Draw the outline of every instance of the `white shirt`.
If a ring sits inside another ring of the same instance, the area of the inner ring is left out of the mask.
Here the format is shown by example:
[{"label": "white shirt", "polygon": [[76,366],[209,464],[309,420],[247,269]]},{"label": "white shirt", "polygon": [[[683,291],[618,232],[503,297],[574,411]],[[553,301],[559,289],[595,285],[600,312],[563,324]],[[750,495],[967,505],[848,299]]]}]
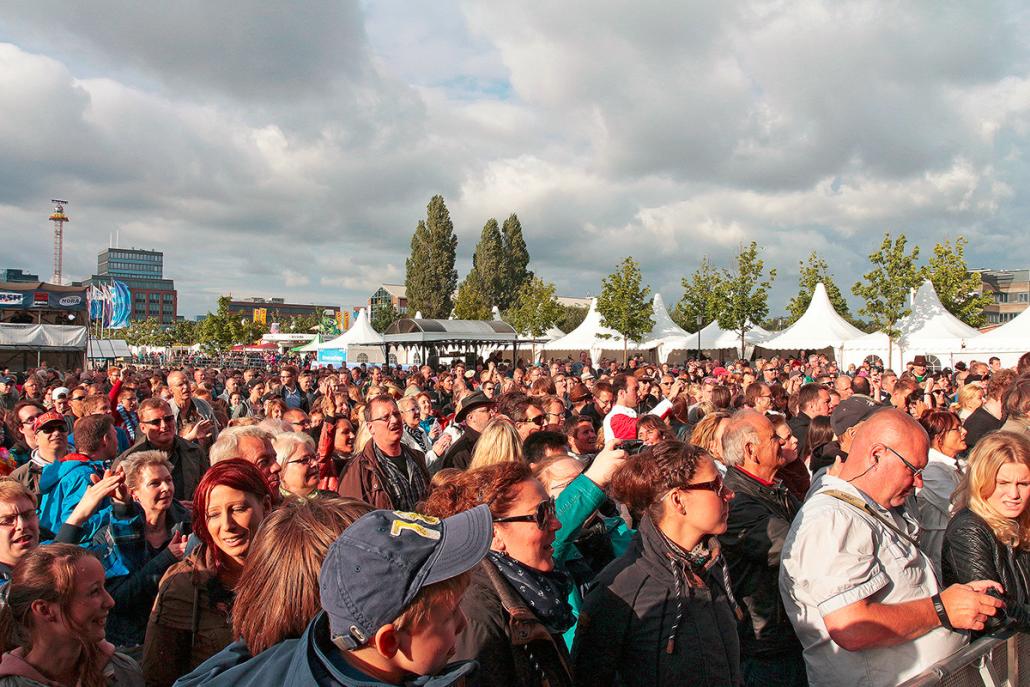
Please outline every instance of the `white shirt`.
[{"label": "white shirt", "polygon": [[939,580],[941,576],[941,558],[944,536],[950,517],[950,498],[960,479],[956,460],[930,447],[929,453],[929,461],[922,475],[923,485],[916,493],[918,508],[920,532],[919,537],[920,548],[930,558]]},{"label": "white shirt", "polygon": [[837,490],[861,498],[880,515],[914,538],[919,528],[909,516],[882,508],[852,485],[836,477],[824,475],[820,490],[809,497],[793,522],[785,542],[781,560],[779,584],[786,611],[803,646],[809,681],[812,687],[882,687],[895,686],[962,648],[969,641],[966,634],[939,627],[918,638],[897,646],[850,652],[837,645],[828,634],[823,617],[863,599],[888,605],[930,597],[941,590],[930,561],[917,547],[861,509],[825,494],[826,490]]}]

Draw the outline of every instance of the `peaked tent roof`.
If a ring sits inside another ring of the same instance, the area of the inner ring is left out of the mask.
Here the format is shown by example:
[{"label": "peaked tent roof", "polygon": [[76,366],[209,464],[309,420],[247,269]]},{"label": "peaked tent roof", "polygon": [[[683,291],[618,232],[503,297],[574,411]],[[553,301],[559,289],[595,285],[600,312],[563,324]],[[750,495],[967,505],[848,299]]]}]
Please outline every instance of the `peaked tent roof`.
[{"label": "peaked tent roof", "polygon": [[[598,349],[603,350],[623,350],[624,340],[621,334],[601,324],[601,316],[597,309],[597,299],[592,297],[589,309],[582,323],[571,332],[559,338],[544,344],[541,349],[552,351],[586,351]],[[639,350],[639,345],[629,340],[628,345],[628,350]],[[609,338],[604,338],[606,334]]]},{"label": "peaked tent roof", "polygon": [[793,350],[830,348],[839,349],[845,341],[865,336],[863,332],[849,323],[837,313],[830,301],[824,285],[820,282],[816,285],[808,307],[803,315],[792,325],[767,341],[760,344],[762,348],[776,350]]},{"label": "peaked tent roof", "polygon": [[[718,320],[714,320],[700,330],[701,340],[701,349],[710,351],[739,348],[739,333],[722,329],[719,325]],[[694,333],[684,337],[669,338],[662,347],[668,350],[689,350],[696,349],[698,344],[698,334]],[[776,334],[768,331],[754,324],[745,336],[745,345],[758,345]]]},{"label": "peaked tent roof", "polygon": [[314,338],[309,342],[291,349],[292,352],[317,352],[319,346],[322,342],[321,334],[316,334]]},{"label": "peaked tent roof", "polygon": [[988,332],[973,338],[967,345],[967,350],[991,353],[1000,353],[1005,352],[1022,353],[1030,350],[1030,308],[1028,308],[1008,322]]},{"label": "peaked tent roof", "polygon": [[650,349],[655,348],[668,341],[682,337],[689,337],[690,333],[678,326],[670,316],[660,293],[655,293],[652,304],[654,319],[655,323],[650,333],[644,337],[644,340],[640,347],[644,349]]},{"label": "peaked tent roof", "polygon": [[318,350],[337,349],[345,349],[349,345],[367,345],[382,344],[383,336],[374,330],[368,320],[367,309],[362,308],[350,329],[331,340],[318,345]]}]

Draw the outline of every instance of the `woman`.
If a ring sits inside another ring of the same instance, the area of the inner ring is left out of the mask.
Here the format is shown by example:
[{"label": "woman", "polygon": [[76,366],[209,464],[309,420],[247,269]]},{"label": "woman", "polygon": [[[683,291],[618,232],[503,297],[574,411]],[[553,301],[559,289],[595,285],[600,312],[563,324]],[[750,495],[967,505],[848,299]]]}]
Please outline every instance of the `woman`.
[{"label": "woman", "polygon": [[214,677],[285,639],[300,637],[311,619],[320,611],[319,576],[321,564],[330,545],[354,521],[371,510],[369,504],[353,499],[334,496],[322,499],[290,499],[269,515],[259,528],[237,587],[232,616],[233,635],[239,638],[178,682],[180,686],[222,684]]},{"label": "woman", "polygon": [[585,598],[583,612],[591,621],[579,625],[573,652],[577,684],[605,686],[620,684],[630,687],[661,685],[738,685],[741,680],[737,623],[740,614],[729,590],[728,576],[723,566],[708,566],[711,555],[705,543],[710,536],[725,532],[729,501],[734,494],[724,487],[713,459],[700,448],[671,440],[630,458],[615,474],[610,487],[614,497],[645,513],[637,536],[628,552],[600,573],[593,591]]},{"label": "woman", "polygon": [[147,628],[142,663],[148,685],[169,685],[231,642],[234,638],[228,624],[234,591],[243,569],[243,565],[258,527],[271,510],[273,498],[266,480],[256,466],[242,459],[230,459],[216,464],[207,471],[194,493],[195,533],[200,544],[191,555],[168,570],[161,582]]},{"label": "woman", "polygon": [[945,586],[955,583],[967,583],[974,580],[993,580],[1002,584],[1006,604],[1005,615],[986,619],[985,630],[987,634],[1011,627],[1021,632],[1030,632],[1030,480],[1030,439],[1023,435],[1001,430],[986,435],[977,442],[970,454],[966,471],[953,495],[955,514],[946,530],[942,550],[942,573]]},{"label": "woman", "polygon": [[811,474],[797,453],[798,442],[791,430],[785,416],[773,412],[767,415],[780,442],[781,447],[780,451],[781,457],[784,463],[776,473],[776,477],[782,480],[789,491],[800,500],[804,500],[811,486]]},{"label": "woman", "polygon": [[957,395],[958,403],[958,416],[963,422],[983,404],[984,393],[983,388],[979,382],[973,382],[963,385],[959,390]]},{"label": "woman", "polygon": [[489,505],[494,518],[494,539],[487,557],[473,572],[470,585],[460,604],[469,624],[458,638],[455,660],[477,659],[484,668],[480,682],[483,687],[548,685],[552,687],[564,687],[573,685],[567,650],[561,635],[575,622],[572,610],[566,599],[571,588],[566,575],[555,572],[551,549],[560,523],[555,515],[554,503],[524,463],[508,462],[468,471],[435,489],[424,504],[423,511],[430,516],[447,517],[485,503]]},{"label": "woman", "polygon": [[724,475],[726,468],[722,462],[722,452],[721,439],[727,425],[726,421],[731,415],[726,411],[716,411],[707,414],[694,426],[689,443],[704,450],[716,460],[716,464],[720,473]]},{"label": "woman", "polygon": [[939,577],[941,573],[941,553],[945,532],[950,516],[951,497],[959,483],[961,474],[957,456],[966,450],[966,431],[956,414],[946,410],[928,411],[919,421],[926,431],[930,442],[928,463],[922,474],[923,486],[916,491],[918,510],[920,548],[930,558]]},{"label": "woman", "polygon": [[335,495],[335,492],[323,491],[318,488],[320,479],[320,466],[315,451],[314,441],[308,434],[300,432],[284,432],[274,437],[273,444],[277,460],[281,468],[279,489],[282,496],[292,496],[302,498],[312,498],[328,495]]},{"label": "woman", "polygon": [[52,544],[35,548],[23,557],[15,567],[6,591],[6,602],[0,612],[0,635],[3,639],[3,658],[0,664],[0,684],[4,687],[54,685],[101,687],[108,685],[142,687],[144,683],[139,667],[131,658],[115,652],[114,646],[105,640],[105,620],[115,603],[104,587],[104,568],[97,559],[84,549],[70,544]]},{"label": "woman", "polygon": [[643,442],[644,446],[653,446],[662,441],[675,439],[675,435],[666,423],[660,418],[654,415],[647,414],[639,419],[637,425],[637,439]]},{"label": "woman", "polygon": [[0,586],[10,580],[13,568],[24,556],[39,544],[39,522],[36,508],[37,501],[35,495],[16,480],[3,477],[0,481]]},{"label": "woman", "polygon": [[354,424],[346,414],[347,404],[342,395],[328,394],[321,399],[324,416],[318,446],[318,452],[320,477],[319,488],[329,491],[335,491],[338,487],[339,478],[355,454],[355,443],[356,433]]},{"label": "woman", "polygon": [[417,406],[419,411],[420,423],[420,427],[434,440],[439,436],[442,431],[442,427],[433,410],[432,400],[428,392],[422,391],[416,395]]},{"label": "woman", "polygon": [[802,463],[808,467],[809,471],[813,475],[823,468],[832,465],[836,457],[839,446],[834,440],[834,433],[828,416],[815,416],[811,421],[807,430],[804,453],[800,456]]},{"label": "woman", "polygon": [[525,462],[523,455],[523,443],[512,422],[505,417],[499,416],[490,420],[475,445],[468,469],[473,469],[503,462]]},{"label": "woman", "polygon": [[285,403],[281,398],[274,398],[264,401],[263,408],[264,417],[268,419],[281,420],[284,414],[288,408]]}]

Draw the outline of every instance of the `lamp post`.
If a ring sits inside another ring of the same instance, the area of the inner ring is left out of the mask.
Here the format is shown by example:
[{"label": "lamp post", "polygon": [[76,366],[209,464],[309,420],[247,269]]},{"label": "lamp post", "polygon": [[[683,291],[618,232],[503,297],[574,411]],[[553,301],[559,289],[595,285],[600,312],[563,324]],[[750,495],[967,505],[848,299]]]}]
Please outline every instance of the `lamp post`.
[{"label": "lamp post", "polygon": [[697,337],[698,337],[697,352],[697,359],[699,363],[702,357],[701,348],[701,330],[703,322],[703,318],[701,314],[696,315]]}]

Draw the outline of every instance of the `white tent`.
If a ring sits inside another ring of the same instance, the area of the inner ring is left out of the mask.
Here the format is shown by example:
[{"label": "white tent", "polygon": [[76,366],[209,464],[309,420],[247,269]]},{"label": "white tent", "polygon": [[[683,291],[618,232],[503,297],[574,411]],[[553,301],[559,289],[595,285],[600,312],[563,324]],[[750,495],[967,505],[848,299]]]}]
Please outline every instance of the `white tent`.
[{"label": "white tent", "polygon": [[1008,322],[986,333],[980,335],[968,341],[964,352],[968,355],[980,358],[988,358],[992,356],[997,356],[1004,367],[1013,367],[1024,353],[1030,350],[1030,307]]},{"label": "white tent", "polygon": [[[624,339],[621,334],[601,324],[601,316],[597,309],[597,299],[592,297],[589,309],[582,323],[571,332],[559,338],[544,344],[541,348],[543,354],[554,352],[575,353],[583,351],[588,351],[595,366],[604,354],[614,355],[623,353]],[[628,351],[637,351],[641,348],[632,341],[628,341]]]},{"label": "white tent", "polygon": [[837,313],[830,301],[824,285],[820,282],[816,285],[808,307],[803,315],[793,325],[761,344],[759,348],[771,350],[814,350],[830,348],[839,361],[844,342],[865,336],[863,332],[849,323]]},{"label": "white tent", "polygon": [[887,335],[882,332],[877,332],[849,341],[844,346],[843,365],[858,364],[871,355],[879,357],[887,367],[899,370],[903,368],[906,361],[918,354],[936,358],[942,366],[952,366],[955,361],[965,357],[966,342],[980,336],[978,331],[962,322],[948,311],[940,301],[931,282],[927,279],[915,293],[912,299],[910,314],[898,322],[897,327],[901,335],[891,344]]},{"label": "white tent", "polygon": [[[738,332],[725,330],[720,327],[716,319],[700,330],[700,349],[713,356],[718,352],[731,352],[736,356],[740,356],[740,338]],[[670,354],[675,351],[683,351],[688,352],[697,350],[699,338],[697,332],[683,337],[676,337],[666,340],[659,348],[659,359],[664,362],[668,361]],[[745,334],[745,357],[749,358],[755,346],[770,338],[774,334],[756,325],[752,325],[751,329]]]},{"label": "white tent", "polygon": [[660,293],[656,293],[652,302],[654,325],[650,333],[645,336],[640,348],[649,350],[658,348],[658,356],[659,362],[666,362],[668,355],[668,350],[662,347],[666,342],[678,340],[690,336],[690,333],[678,326],[670,316]]},{"label": "white tent", "polygon": [[292,349],[293,352],[317,352],[318,348],[322,343],[321,334],[316,334],[314,338],[309,342]]},{"label": "white tent", "polygon": [[333,363],[336,367],[345,362],[358,363],[364,362],[380,364],[385,362],[384,353],[382,345],[383,336],[374,330],[369,322],[367,309],[362,308],[351,327],[345,332],[334,338],[318,345],[318,361],[324,363]]}]

